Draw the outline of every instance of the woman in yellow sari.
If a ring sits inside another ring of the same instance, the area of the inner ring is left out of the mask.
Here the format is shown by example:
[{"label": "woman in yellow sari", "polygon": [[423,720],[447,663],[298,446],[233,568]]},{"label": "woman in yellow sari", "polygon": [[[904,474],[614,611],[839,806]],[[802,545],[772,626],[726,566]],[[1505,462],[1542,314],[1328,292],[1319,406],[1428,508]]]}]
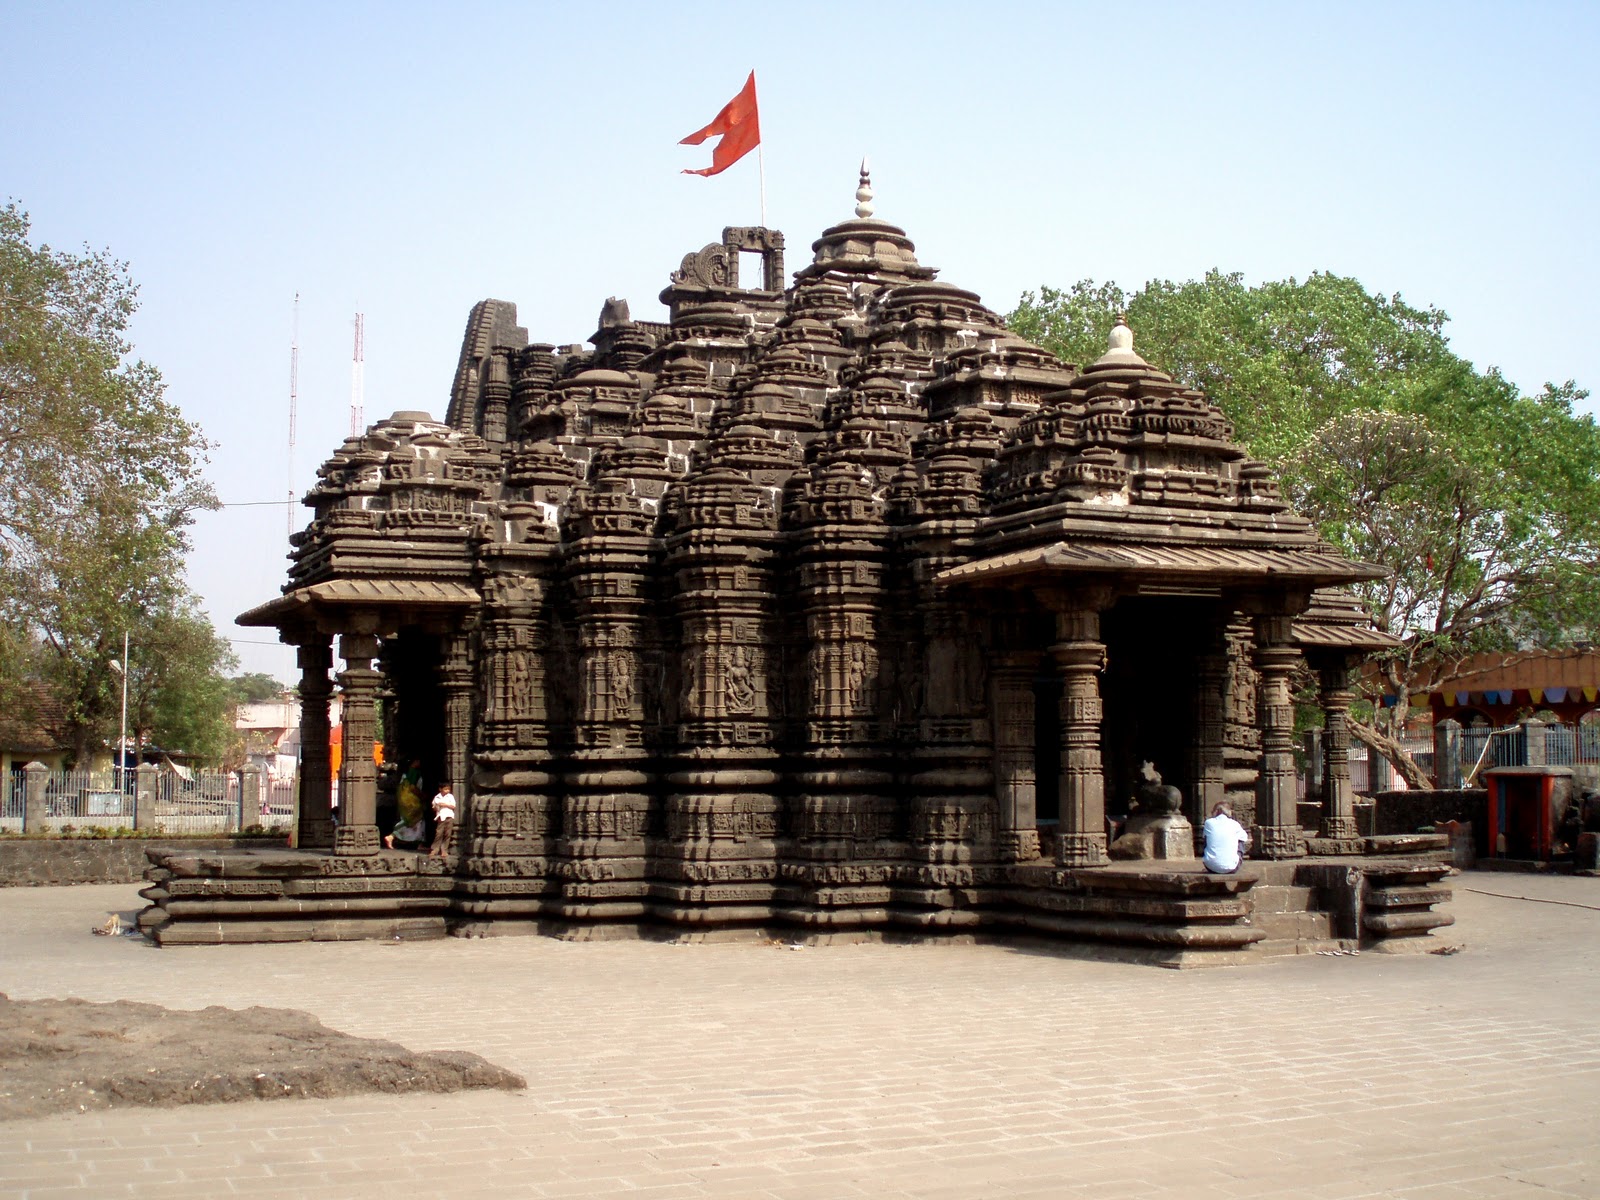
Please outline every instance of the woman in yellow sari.
[{"label": "woman in yellow sari", "polygon": [[384,837],[386,848],[418,849],[426,837],[426,809],[423,801],[420,760],[413,760],[409,768],[399,781],[396,793],[398,819],[391,833]]}]

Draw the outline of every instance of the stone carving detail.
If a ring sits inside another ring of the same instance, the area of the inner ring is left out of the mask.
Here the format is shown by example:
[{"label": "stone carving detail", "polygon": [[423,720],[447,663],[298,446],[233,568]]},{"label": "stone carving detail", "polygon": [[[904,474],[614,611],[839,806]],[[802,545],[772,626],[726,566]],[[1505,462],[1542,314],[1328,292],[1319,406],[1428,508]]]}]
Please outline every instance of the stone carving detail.
[{"label": "stone carving detail", "polygon": [[637,716],[634,700],[634,669],[632,657],[622,650],[612,651],[609,658],[611,705],[612,718],[625,720]]},{"label": "stone carving detail", "polygon": [[725,710],[731,714],[749,714],[756,712],[756,689],[751,664],[752,653],[746,646],[736,646],[725,652],[723,671]]},{"label": "stone carving detail", "polygon": [[679,286],[689,286],[707,289],[721,289],[729,286],[730,277],[728,248],[720,243],[711,243],[697,252],[685,255],[679,269],[672,276],[672,283]]}]

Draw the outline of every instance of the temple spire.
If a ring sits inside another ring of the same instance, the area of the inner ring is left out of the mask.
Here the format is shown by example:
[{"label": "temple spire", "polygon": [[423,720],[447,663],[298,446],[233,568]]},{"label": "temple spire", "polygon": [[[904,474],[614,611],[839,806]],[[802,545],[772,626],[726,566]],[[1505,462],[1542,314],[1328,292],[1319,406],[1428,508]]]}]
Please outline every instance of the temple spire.
[{"label": "temple spire", "polygon": [[872,216],[874,211],[873,199],[874,194],[871,184],[869,167],[867,158],[863,157],[860,169],[860,182],[855,194],[856,203],[855,212],[858,219],[867,219]]}]

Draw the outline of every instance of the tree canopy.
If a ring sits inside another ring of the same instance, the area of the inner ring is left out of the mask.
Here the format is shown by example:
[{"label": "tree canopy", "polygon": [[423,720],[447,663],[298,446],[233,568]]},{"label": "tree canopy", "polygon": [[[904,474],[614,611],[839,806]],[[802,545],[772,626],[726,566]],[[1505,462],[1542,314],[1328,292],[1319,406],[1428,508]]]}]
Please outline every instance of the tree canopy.
[{"label": "tree canopy", "polygon": [[[166,400],[159,371],[133,356],[127,333],[138,295],[125,265],[104,252],[65,253],[31,243],[28,216],[12,203],[0,208],[0,454],[5,455],[7,488],[0,490],[0,623],[9,631],[0,645],[0,688],[41,681],[61,703],[66,727],[58,731],[81,759],[116,733],[122,688],[110,663],[121,658],[124,631],[133,647],[163,647],[168,674],[203,662],[218,670],[232,663],[183,581],[185,534],[194,510],[215,507],[215,497],[202,475],[207,445],[200,431]],[[191,702],[206,704],[204,695],[190,691]]]},{"label": "tree canopy", "polygon": [[236,704],[254,703],[278,700],[285,690],[284,685],[272,676],[257,671],[234,676],[229,682],[230,694]]},{"label": "tree canopy", "polygon": [[1208,395],[1234,424],[1238,441],[1276,469],[1291,503],[1347,555],[1386,566],[1390,578],[1360,588],[1377,626],[1403,639],[1403,648],[1382,663],[1390,693],[1407,696],[1424,667],[1442,682],[1461,658],[1477,651],[1593,639],[1600,630],[1600,595],[1592,585],[1600,554],[1600,428],[1573,407],[1588,395],[1570,381],[1526,396],[1493,368],[1481,372],[1449,348],[1445,312],[1370,293],[1356,280],[1327,273],[1248,286],[1240,275],[1214,271],[1193,282],[1154,281],[1135,293],[1092,281],[1026,294],[1007,320],[1017,333],[1080,365],[1100,356],[1118,312],[1125,312],[1143,357]]}]

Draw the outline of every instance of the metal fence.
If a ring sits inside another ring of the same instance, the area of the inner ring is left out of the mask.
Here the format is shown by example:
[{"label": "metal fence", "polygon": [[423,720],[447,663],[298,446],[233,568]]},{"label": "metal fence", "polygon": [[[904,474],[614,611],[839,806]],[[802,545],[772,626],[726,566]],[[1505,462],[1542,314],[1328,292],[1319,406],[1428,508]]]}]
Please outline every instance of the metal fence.
[{"label": "metal fence", "polygon": [[219,772],[192,772],[190,778],[184,778],[168,771],[159,776],[155,802],[148,824],[170,834],[192,834],[216,832],[237,832],[241,825],[249,825],[248,814],[240,813],[240,780],[235,774]]},{"label": "metal fence", "polygon": [[264,780],[261,810],[261,824],[270,828],[288,828],[293,818],[297,792],[296,778]]},{"label": "metal fence", "polygon": [[20,771],[4,773],[4,778],[0,780],[0,831],[13,832],[21,832],[23,824],[25,807],[25,795],[23,787],[23,777]]},{"label": "metal fence", "polygon": [[1528,746],[1526,729],[1522,724],[1495,729],[1484,726],[1474,726],[1463,729],[1461,734],[1460,777],[1464,780],[1481,778],[1482,771],[1497,767],[1522,765],[1527,762]]},{"label": "metal fence", "polygon": [[[242,772],[192,771],[183,776],[167,770],[140,781],[132,770],[120,781],[113,772],[53,771],[44,776],[38,825],[41,832],[68,833],[83,829],[125,829],[183,835],[236,833],[252,827],[286,831],[293,820],[296,780],[262,778],[249,803],[245,803],[246,780]],[[6,773],[0,798],[0,832],[24,833],[27,810],[27,773],[19,769]],[[142,798],[139,793],[141,781],[148,789]]]},{"label": "metal fence", "polygon": [[[1480,725],[1460,729],[1455,777],[1468,786],[1483,786],[1482,773],[1492,768],[1540,763],[1549,766],[1594,767],[1600,764],[1600,725],[1568,725],[1527,722],[1498,728]],[[1398,787],[1392,767],[1366,746],[1356,745],[1351,748],[1350,771],[1353,790],[1361,795]],[[1402,746],[1423,771],[1437,780],[1442,776],[1435,759],[1436,747],[1430,739],[1402,738]]]},{"label": "metal fence", "polygon": [[1571,766],[1600,762],[1600,725],[1590,724],[1580,726],[1552,725],[1545,728],[1545,760],[1548,765]]}]

